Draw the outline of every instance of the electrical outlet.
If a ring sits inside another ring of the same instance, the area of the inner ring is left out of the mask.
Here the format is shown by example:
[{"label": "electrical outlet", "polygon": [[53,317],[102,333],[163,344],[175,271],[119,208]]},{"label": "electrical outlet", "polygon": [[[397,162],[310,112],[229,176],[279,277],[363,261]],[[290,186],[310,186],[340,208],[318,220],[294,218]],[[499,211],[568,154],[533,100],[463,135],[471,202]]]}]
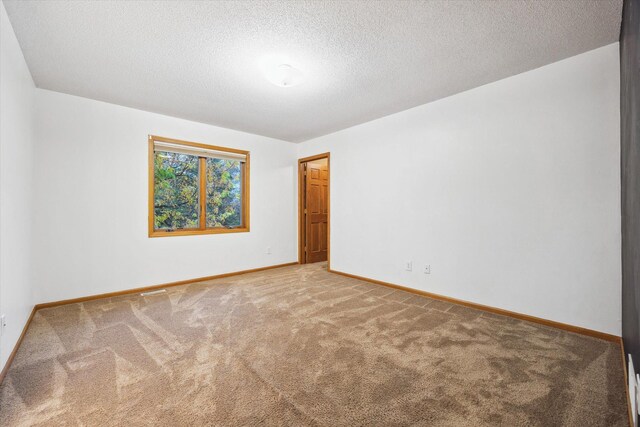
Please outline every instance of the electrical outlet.
[{"label": "electrical outlet", "polygon": [[6,317],[4,314],[0,316],[0,336],[4,334],[6,326]]},{"label": "electrical outlet", "polygon": [[408,271],[412,271],[412,261],[406,261],[405,264],[405,270]]},{"label": "electrical outlet", "polygon": [[271,248],[272,247],[267,247],[266,250],[265,254],[266,252],[266,254],[270,254],[272,253]]},{"label": "electrical outlet", "polygon": [[424,274],[429,274],[431,273],[431,269],[430,265],[425,265],[424,270]]}]

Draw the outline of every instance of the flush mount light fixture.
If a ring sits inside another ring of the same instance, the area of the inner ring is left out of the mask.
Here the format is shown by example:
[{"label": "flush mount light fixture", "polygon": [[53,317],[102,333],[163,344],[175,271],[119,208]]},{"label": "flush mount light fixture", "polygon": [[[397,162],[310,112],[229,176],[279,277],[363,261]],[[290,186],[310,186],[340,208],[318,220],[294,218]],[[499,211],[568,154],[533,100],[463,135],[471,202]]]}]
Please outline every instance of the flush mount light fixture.
[{"label": "flush mount light fixture", "polygon": [[265,73],[267,80],[275,85],[282,87],[293,87],[303,82],[303,76],[301,71],[288,64],[280,64],[269,68]]}]

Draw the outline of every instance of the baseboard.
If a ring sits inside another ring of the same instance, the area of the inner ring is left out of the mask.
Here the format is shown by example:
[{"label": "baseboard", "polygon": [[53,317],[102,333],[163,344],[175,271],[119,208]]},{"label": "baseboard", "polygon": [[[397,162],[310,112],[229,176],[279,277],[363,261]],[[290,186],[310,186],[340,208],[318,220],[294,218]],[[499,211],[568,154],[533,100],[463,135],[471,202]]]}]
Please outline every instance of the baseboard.
[{"label": "baseboard", "polygon": [[405,291],[435,299],[497,314],[544,325],[584,335],[617,343],[620,343],[620,337],[615,335],[554,321],[511,311],[484,305],[441,295],[386,282],[342,272],[334,270],[328,270],[332,273],[381,285]]},{"label": "baseboard", "polygon": [[36,304],[35,310],[69,304],[84,302],[97,299],[112,297],[143,292],[170,287],[177,286],[210,280],[217,279],[261,271],[289,266],[299,264],[296,262],[287,263],[262,267],[215,275],[184,280],[149,286],[107,293],[93,295],[71,299]]},{"label": "baseboard", "polygon": [[20,346],[26,334],[28,328],[37,310],[35,306],[34,306],[26,323],[15,345],[6,362],[4,367],[0,373],[0,383],[1,385],[7,373],[12,362],[15,357]]}]

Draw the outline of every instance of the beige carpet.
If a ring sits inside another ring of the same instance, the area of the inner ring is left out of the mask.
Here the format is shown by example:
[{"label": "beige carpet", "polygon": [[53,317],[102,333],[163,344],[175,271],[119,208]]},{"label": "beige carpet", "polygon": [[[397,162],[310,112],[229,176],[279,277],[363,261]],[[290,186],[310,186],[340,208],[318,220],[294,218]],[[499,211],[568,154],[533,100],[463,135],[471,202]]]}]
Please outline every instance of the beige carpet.
[{"label": "beige carpet", "polygon": [[137,295],[98,300],[38,311],[4,383],[0,389],[0,425],[160,425],[173,426],[190,425],[449,426],[618,426],[627,425],[626,401],[620,351],[616,344],[429,299],[328,273],[321,264],[283,268],[168,289],[166,294],[144,298]]}]

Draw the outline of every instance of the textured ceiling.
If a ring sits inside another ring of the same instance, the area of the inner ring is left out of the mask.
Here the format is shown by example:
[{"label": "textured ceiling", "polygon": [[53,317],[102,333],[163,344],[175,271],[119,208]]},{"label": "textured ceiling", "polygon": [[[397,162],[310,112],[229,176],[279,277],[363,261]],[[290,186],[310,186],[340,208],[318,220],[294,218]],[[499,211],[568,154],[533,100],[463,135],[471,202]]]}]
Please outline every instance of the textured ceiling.
[{"label": "textured ceiling", "polygon": [[[3,1],[32,74],[38,87],[296,142],[332,132],[482,85],[618,41],[622,1],[514,1],[285,1],[175,2]],[[267,82],[260,68],[265,61],[288,62],[303,71],[305,83],[286,89]]]}]

